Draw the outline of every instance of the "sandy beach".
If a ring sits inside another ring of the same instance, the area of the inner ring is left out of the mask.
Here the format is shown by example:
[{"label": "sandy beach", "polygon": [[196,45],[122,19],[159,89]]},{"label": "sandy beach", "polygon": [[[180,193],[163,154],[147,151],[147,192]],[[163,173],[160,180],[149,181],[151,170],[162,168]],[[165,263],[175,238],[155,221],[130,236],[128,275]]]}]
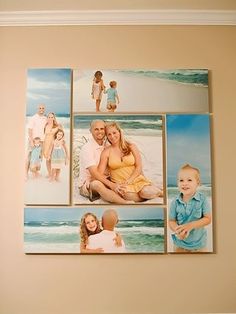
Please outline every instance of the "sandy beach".
[{"label": "sandy beach", "polygon": [[[175,81],[130,74],[113,70],[103,70],[103,78],[106,88],[109,88],[109,82],[113,80],[117,81],[117,89],[120,99],[120,103],[117,108],[116,112],[157,112],[162,113],[185,112],[206,112],[209,110],[208,103],[208,88],[203,86],[191,84],[186,84]],[[95,103],[91,96],[91,89],[94,71],[92,70],[74,70],[74,79],[73,100],[74,112],[95,112]],[[106,95],[104,94],[102,98],[101,107],[101,112],[107,112],[106,107]]]},{"label": "sandy beach", "polygon": [[[153,184],[163,189],[163,162],[162,141],[162,137],[160,133],[159,136],[135,135],[131,135],[127,137],[129,141],[136,144],[140,151],[142,159],[143,172],[146,177],[153,182]],[[73,186],[74,204],[91,204],[89,200],[83,197],[79,194],[78,185],[78,180],[74,178]],[[87,138],[90,136],[88,130],[74,130],[74,147],[76,147],[81,137],[84,136]],[[143,203],[158,204],[163,204],[163,198],[157,198],[150,200],[146,201]],[[93,204],[108,204],[100,199],[91,203]]]}]

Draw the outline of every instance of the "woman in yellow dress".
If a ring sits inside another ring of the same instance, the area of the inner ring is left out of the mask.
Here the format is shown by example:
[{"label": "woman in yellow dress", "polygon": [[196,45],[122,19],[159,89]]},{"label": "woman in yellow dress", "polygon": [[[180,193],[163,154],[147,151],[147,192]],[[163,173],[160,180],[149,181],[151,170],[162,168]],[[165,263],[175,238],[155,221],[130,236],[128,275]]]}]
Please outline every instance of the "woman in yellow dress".
[{"label": "woman in yellow dress", "polygon": [[47,121],[45,125],[44,132],[44,138],[42,152],[43,152],[43,156],[46,160],[46,164],[49,178],[51,177],[51,156],[52,146],[54,141],[54,137],[59,128],[61,129],[61,125],[57,122],[55,114],[52,112],[50,112],[47,116]]},{"label": "woman in yellow dress", "polygon": [[163,196],[162,190],[153,185],[151,181],[144,176],[142,172],[142,163],[140,154],[136,145],[125,140],[120,126],[115,121],[110,123],[107,123],[105,128],[107,139],[111,145],[106,148],[102,152],[98,169],[100,173],[105,174],[106,169],[108,168],[111,181],[117,184],[117,188],[116,192],[120,194],[124,199],[139,202],[161,196]]}]

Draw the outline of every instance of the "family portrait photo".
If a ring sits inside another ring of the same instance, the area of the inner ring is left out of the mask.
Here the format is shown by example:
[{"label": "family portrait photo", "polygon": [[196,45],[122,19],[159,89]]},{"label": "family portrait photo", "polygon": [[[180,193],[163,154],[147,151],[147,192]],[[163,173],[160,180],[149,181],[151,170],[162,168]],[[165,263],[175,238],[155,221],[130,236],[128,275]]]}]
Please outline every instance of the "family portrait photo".
[{"label": "family portrait photo", "polygon": [[208,95],[208,70],[204,69],[152,69],[120,69],[116,70],[102,69],[75,69],[73,72],[73,102],[74,112],[96,112],[109,113],[116,112],[121,113],[134,112],[138,113],[147,112],[165,113],[188,112],[209,112]]},{"label": "family portrait photo", "polygon": [[73,208],[69,207],[47,208],[34,208],[28,207],[24,209],[24,249],[25,253],[53,253],[98,254],[111,253],[109,254],[150,253],[165,253],[164,209],[152,206],[136,207],[125,207],[87,207]]},{"label": "family portrait photo", "polygon": [[210,119],[210,114],[200,114],[191,115],[167,115],[166,119],[167,161],[167,181],[168,203],[168,252],[183,253],[208,252],[213,252],[212,215],[212,185],[211,154]]},{"label": "family portrait photo", "polygon": [[70,200],[70,157],[71,137],[70,133],[71,113],[71,69],[29,69],[27,73],[27,88],[25,134],[25,204],[37,205],[52,204],[69,204]]},{"label": "family portrait photo", "polygon": [[111,203],[123,205],[132,204],[164,204],[163,179],[163,125],[162,116],[158,115],[74,115],[73,152],[73,194],[74,204],[109,204]]}]

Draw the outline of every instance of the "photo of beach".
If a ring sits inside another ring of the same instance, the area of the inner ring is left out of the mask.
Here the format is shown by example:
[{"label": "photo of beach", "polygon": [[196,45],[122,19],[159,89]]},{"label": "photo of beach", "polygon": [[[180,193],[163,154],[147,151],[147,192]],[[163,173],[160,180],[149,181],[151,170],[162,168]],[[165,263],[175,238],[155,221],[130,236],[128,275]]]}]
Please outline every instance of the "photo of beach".
[{"label": "photo of beach", "polygon": [[74,112],[96,112],[96,98],[93,94],[93,86],[95,78],[95,74],[98,70],[102,73],[101,79],[105,89],[101,88],[99,110],[103,113],[108,112],[107,105],[108,98],[107,90],[111,88],[110,82],[116,82],[115,88],[119,98],[119,103],[117,102],[115,112],[120,113],[134,112],[139,113],[145,112],[168,113],[180,113],[187,112],[204,113],[209,111],[208,92],[208,70],[204,69],[168,69],[164,70],[158,69],[111,70],[105,69],[92,69],[90,70],[76,69],[73,72],[73,104]]},{"label": "photo of beach", "polygon": [[[168,213],[169,215],[172,202],[180,193],[177,183],[178,174],[183,166],[189,171],[193,167],[199,170],[200,183],[196,190],[202,194],[211,210],[212,206],[212,188],[211,153],[210,122],[210,114],[194,114],[196,115],[187,114],[185,115],[166,115],[166,134],[167,174]],[[205,227],[207,234],[207,243],[204,252],[213,252],[212,222]],[[174,232],[168,228],[168,252],[174,252],[172,237]],[[187,191],[188,186],[184,187]],[[189,206],[185,204],[184,206]]]},{"label": "photo of beach", "polygon": [[[114,121],[118,123],[122,130],[125,139],[130,143],[134,143],[138,148],[142,161],[142,165],[143,175],[154,185],[163,190],[163,120],[161,115],[139,115],[135,114],[129,115],[113,115],[109,114],[105,115],[76,115],[75,113],[74,118],[73,147],[73,200],[74,204],[92,204],[92,202],[87,198],[81,195],[79,190],[80,168],[80,156],[81,150],[86,143],[90,140],[92,136],[89,130],[91,122],[97,120],[97,119],[105,121],[107,123]],[[161,195],[142,203],[155,204],[164,204],[164,197]],[[108,204],[101,198],[94,201],[93,204]],[[110,145],[107,141],[106,145]]]},{"label": "photo of beach", "polygon": [[25,159],[25,204],[36,205],[65,205],[70,203],[70,131],[71,109],[71,69],[29,69],[27,73],[27,99],[26,110],[25,133],[25,150],[26,154]]},{"label": "photo of beach", "polygon": [[[104,213],[108,209],[105,207],[87,207],[73,208],[63,207],[55,208],[51,207],[45,208],[34,208],[28,207],[24,209],[24,249],[25,253],[80,253],[80,225],[82,216],[87,213],[94,213],[100,222]],[[124,245],[124,249],[123,253],[164,253],[165,249],[164,212],[163,208],[141,206],[143,207],[112,207],[118,216],[119,220],[115,227],[115,231],[121,238]]]}]

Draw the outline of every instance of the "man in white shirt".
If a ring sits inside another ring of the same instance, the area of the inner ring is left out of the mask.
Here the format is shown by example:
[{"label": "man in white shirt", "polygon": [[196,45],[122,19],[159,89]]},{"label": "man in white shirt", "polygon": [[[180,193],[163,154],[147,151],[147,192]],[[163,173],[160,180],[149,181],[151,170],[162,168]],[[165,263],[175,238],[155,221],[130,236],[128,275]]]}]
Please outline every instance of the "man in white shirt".
[{"label": "man in white shirt", "polygon": [[103,229],[100,233],[89,236],[87,248],[91,249],[102,248],[105,254],[106,253],[125,253],[126,251],[124,241],[122,240],[121,246],[117,246],[116,241],[115,243],[116,233],[114,230],[115,227],[118,222],[118,216],[115,210],[111,209],[107,209],[103,214],[102,219],[102,225]]},{"label": "man in white shirt", "polygon": [[41,145],[43,143],[44,137],[44,128],[46,124],[47,120],[47,118],[45,115],[45,105],[43,104],[39,104],[38,107],[36,114],[29,118],[29,121],[27,126],[28,132],[28,146],[27,151],[26,166],[25,164],[26,170],[26,179],[28,175],[30,161],[29,160],[29,154],[34,144],[34,138],[40,138]]},{"label": "man in white shirt", "polygon": [[124,199],[117,193],[121,192],[122,188],[121,186],[112,182],[99,172],[97,168],[100,160],[100,156],[104,148],[105,134],[105,122],[101,120],[92,120],[90,127],[91,137],[89,141],[82,147],[80,154],[80,165],[79,188],[81,195],[90,199],[90,201],[93,201],[101,196],[103,200],[113,203],[120,204],[125,204],[130,203]]}]

